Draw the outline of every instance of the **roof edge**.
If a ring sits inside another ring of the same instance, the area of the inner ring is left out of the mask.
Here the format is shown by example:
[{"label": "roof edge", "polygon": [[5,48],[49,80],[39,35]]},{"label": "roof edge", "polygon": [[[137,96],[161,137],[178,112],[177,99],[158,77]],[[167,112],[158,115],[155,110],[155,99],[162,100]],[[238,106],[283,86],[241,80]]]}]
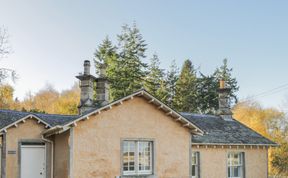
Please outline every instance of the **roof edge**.
[{"label": "roof edge", "polygon": [[[158,109],[167,110],[166,116],[167,115],[177,117],[175,121],[182,121],[184,125],[183,126],[190,128],[192,133],[196,135],[203,135],[205,132],[199,127],[187,119],[179,113],[168,106],[155,97],[153,96],[145,90],[141,89],[129,95],[117,100],[110,103],[104,106],[94,110],[82,116],[81,116],[77,119],[67,123],[65,125],[61,126],[63,130],[64,131],[69,129],[74,126],[76,126],[78,121],[89,119],[89,115],[90,116],[94,114],[99,114],[103,111],[110,110],[115,105],[123,104],[123,102],[132,99],[136,96],[142,96],[146,97],[151,100],[147,102],[155,105],[158,106]],[[53,134],[53,129],[54,127],[46,131],[48,132],[52,132],[51,134]],[[54,135],[56,132],[55,130]]]},{"label": "roof edge", "polygon": [[7,132],[7,129],[12,128],[10,127],[16,126],[17,128],[17,124],[23,122],[25,122],[26,118],[27,119],[33,118],[37,120],[39,124],[41,123],[45,125],[45,128],[49,128],[50,127],[51,129],[51,125],[46,122],[37,116],[33,114],[28,114],[28,115],[23,117],[12,123],[0,129],[0,133]]},{"label": "roof edge", "polygon": [[274,147],[278,147],[281,145],[274,143],[276,144],[251,144],[235,143],[231,144],[227,143],[191,143],[191,145],[207,146],[265,146]]}]

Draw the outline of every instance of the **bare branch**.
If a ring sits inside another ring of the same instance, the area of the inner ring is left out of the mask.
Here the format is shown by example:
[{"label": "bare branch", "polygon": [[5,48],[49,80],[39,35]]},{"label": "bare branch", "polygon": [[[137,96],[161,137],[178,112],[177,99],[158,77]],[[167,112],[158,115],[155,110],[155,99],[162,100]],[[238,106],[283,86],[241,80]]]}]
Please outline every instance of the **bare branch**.
[{"label": "bare branch", "polygon": [[[8,39],[9,37],[6,29],[3,27],[1,28],[0,26],[0,60],[7,56],[11,51],[11,48],[10,48]],[[2,84],[4,80],[9,79],[11,79],[14,83],[17,78],[16,72],[14,70],[7,68],[1,68],[0,66],[0,84]]]},{"label": "bare branch", "polygon": [[0,59],[7,56],[11,51],[11,48],[10,48],[8,39],[9,37],[6,29],[3,27],[1,28],[0,26]]}]

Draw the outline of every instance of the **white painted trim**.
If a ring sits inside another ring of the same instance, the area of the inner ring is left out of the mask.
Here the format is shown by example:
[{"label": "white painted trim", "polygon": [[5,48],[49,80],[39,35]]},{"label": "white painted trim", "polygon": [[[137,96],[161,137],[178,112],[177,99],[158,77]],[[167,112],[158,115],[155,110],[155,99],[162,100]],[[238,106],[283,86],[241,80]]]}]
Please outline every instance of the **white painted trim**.
[{"label": "white painted trim", "polygon": [[215,146],[213,145],[219,146],[217,145],[222,146],[243,146],[247,147],[245,146],[250,146],[252,148],[254,146],[264,146],[277,147],[280,145],[276,144],[228,144],[222,143],[224,144],[220,143],[192,143],[192,146]]}]

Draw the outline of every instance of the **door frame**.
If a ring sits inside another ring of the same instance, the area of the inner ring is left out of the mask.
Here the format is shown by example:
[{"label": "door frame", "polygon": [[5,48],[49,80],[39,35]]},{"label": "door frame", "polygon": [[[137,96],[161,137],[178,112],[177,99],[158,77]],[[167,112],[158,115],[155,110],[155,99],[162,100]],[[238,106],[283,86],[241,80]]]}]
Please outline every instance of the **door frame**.
[{"label": "door frame", "polygon": [[47,178],[47,149],[47,145],[43,140],[33,139],[23,139],[25,140],[20,140],[18,143],[18,178],[21,178],[21,147],[26,145],[27,143],[27,146],[34,147],[44,147],[44,151],[45,167],[45,176],[43,177]]}]

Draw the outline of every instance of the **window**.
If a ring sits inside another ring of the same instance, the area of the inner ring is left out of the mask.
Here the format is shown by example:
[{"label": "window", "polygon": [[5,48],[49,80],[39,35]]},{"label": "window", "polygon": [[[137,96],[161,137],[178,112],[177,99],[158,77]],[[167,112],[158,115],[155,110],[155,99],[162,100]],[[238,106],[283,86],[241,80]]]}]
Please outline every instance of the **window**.
[{"label": "window", "polygon": [[228,167],[228,178],[244,178],[244,153],[242,152],[238,153],[228,153],[228,163],[227,161]]},{"label": "window", "polygon": [[152,174],[152,162],[153,162],[152,158],[153,152],[152,145],[153,145],[151,141],[124,141],[122,150],[123,150],[122,156],[123,162],[123,174],[126,175],[135,175]]},{"label": "window", "polygon": [[200,156],[199,152],[192,152],[191,163],[192,161],[192,178],[199,178],[200,176],[200,161],[199,156]]}]

